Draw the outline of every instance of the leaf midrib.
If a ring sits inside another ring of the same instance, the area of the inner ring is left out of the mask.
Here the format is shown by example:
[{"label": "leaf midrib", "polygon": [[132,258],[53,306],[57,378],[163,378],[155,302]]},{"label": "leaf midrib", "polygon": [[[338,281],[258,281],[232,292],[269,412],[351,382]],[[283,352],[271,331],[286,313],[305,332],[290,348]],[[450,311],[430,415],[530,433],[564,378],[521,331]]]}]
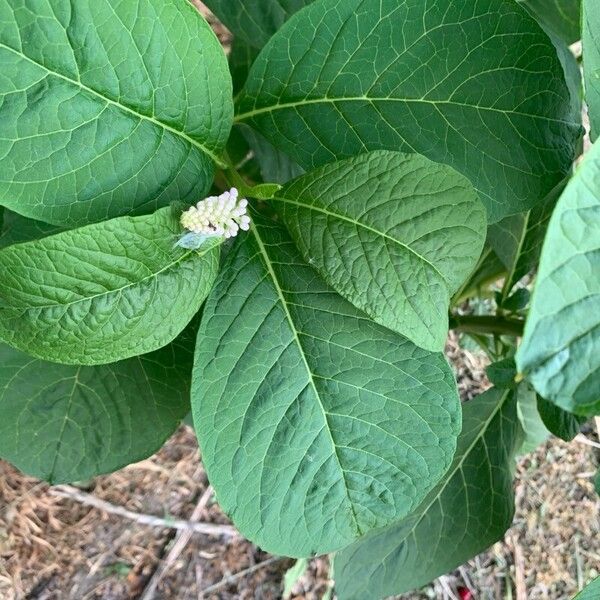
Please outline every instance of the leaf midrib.
[{"label": "leaf midrib", "polygon": [[314,380],[312,371],[309,365],[295,325],[287,304],[284,294],[272,265],[265,247],[255,224],[253,224],[251,229],[266,267],[272,280],[283,309],[291,329],[303,363],[309,378],[309,382],[323,415],[325,427],[330,439],[334,455],[341,473],[347,498],[356,530],[359,536],[363,533],[360,526],[352,500],[350,496],[344,468],[342,466],[337,450],[337,446],[332,435],[326,410],[322,402]]},{"label": "leaf midrib", "polygon": [[323,96],[322,98],[306,98],[301,100],[270,105],[255,109],[242,113],[235,114],[234,123],[246,120],[265,113],[307,105],[325,103],[329,103],[333,104],[341,102],[367,102],[371,103],[386,102],[396,102],[420,104],[424,103],[435,106],[442,105],[456,106],[478,110],[489,111],[505,115],[513,115],[535,119],[539,119],[563,125],[573,126],[577,124],[572,122],[540,115],[525,113],[518,111],[497,109],[492,107],[457,102],[449,100],[427,100],[423,98],[406,98],[380,97],[357,96],[332,98]]},{"label": "leaf midrib", "polygon": [[433,269],[436,274],[442,279],[448,288],[449,285],[446,279],[436,266],[408,245],[384,232],[379,230],[360,221],[351,218],[343,214],[331,211],[321,206],[313,204],[307,204],[281,196],[276,196],[272,200],[278,200],[299,206],[299,207],[317,212],[320,212],[330,217],[339,219],[348,222],[357,227],[360,227],[377,235],[383,237],[404,248],[420,260]]},{"label": "leaf midrib", "polygon": [[226,166],[218,156],[204,145],[184,132],[173,127],[153,117],[141,113],[126,105],[120,103],[87,86],[80,81],[75,80],[63,74],[51,69],[19,51],[5,44],[0,42],[0,48],[4,48],[45,71],[49,74],[59,78],[78,88],[87,92],[100,99],[104,102],[132,115],[141,120],[145,120],[156,126],[164,129],[177,136],[182,138],[205,154],[218,165],[222,167]]}]

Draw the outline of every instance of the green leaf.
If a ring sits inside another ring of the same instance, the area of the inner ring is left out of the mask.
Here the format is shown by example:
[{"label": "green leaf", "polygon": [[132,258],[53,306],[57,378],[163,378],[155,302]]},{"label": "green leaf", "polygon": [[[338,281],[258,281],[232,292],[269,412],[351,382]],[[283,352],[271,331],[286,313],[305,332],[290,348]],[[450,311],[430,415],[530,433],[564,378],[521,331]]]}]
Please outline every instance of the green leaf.
[{"label": "green leaf", "polygon": [[533,18],[512,0],[423,0],[419,2],[388,0],[321,0],[293,16],[257,57],[238,103],[236,121],[252,125],[305,169],[370,150],[388,149],[420,153],[437,162],[449,164],[468,177],[479,191],[491,222],[535,206],[569,172],[581,130],[563,68],[554,45]]},{"label": "green leaf", "polygon": [[591,136],[594,141],[600,133],[600,6],[596,0],[583,0],[583,16],[582,20],[583,26],[582,38],[584,57],[584,76],[586,91],[586,98],[591,126]]},{"label": "green leaf", "polygon": [[502,309],[511,312],[517,312],[521,311],[525,309],[529,303],[530,299],[530,291],[526,288],[519,288],[502,303]]},{"label": "green leaf", "polygon": [[286,183],[292,179],[303,174],[304,170],[300,167],[286,155],[276,148],[261,135],[257,132],[246,126],[240,125],[235,129],[239,128],[252,149],[260,167],[261,176],[265,182],[273,182],[281,184]]},{"label": "green leaf", "polygon": [[523,440],[519,448],[519,454],[521,455],[533,452],[550,437],[551,432],[547,428],[538,411],[537,401],[538,397],[535,391],[527,382],[523,382],[518,386],[517,391],[518,414],[524,434]]},{"label": "green leaf", "polygon": [[588,586],[577,595],[573,600],[597,600],[600,596],[600,576],[591,582]]},{"label": "green leaf", "polygon": [[235,36],[253,47],[261,48],[292,14],[312,2],[312,0],[204,0],[204,4],[219,18]]},{"label": "green leaf", "polygon": [[52,225],[24,217],[14,212],[4,209],[4,217],[2,222],[0,222],[0,249],[4,248],[11,245],[40,239],[64,231],[64,228],[56,225]]},{"label": "green leaf", "polygon": [[254,198],[260,200],[268,200],[272,199],[277,192],[281,189],[281,185],[277,184],[269,183],[264,183],[252,187],[250,195]]},{"label": "green leaf", "polygon": [[13,245],[0,251],[0,338],[15,347],[43,360],[82,365],[108,363],[155,350],[169,343],[182,331],[199,309],[211,288],[217,273],[219,256],[218,242],[208,242],[197,251],[174,247],[180,227],[170,208],[164,208],[149,216],[123,217],[54,235],[38,241]]},{"label": "green leaf", "polygon": [[538,19],[541,24],[567,43],[571,44],[579,40],[581,36],[580,26],[581,14],[581,0],[516,0],[521,4],[534,16]]},{"label": "green leaf", "polygon": [[126,214],[148,213],[177,199],[189,203],[206,195],[212,181],[214,160],[226,143],[232,120],[231,83],[223,50],[208,24],[186,0],[130,0],[121,3],[110,0],[34,0],[26,6],[13,0],[0,0],[0,199],[0,203],[23,215],[59,225],[75,226]]},{"label": "green leaf", "polygon": [[598,414],[600,408],[600,144],[596,143],[586,157],[560,199],[552,216],[544,245],[539,269],[523,340],[517,352],[517,363],[519,371],[527,376],[541,396],[568,411],[582,415]]},{"label": "green leaf", "polygon": [[[528,384],[520,383],[517,393],[519,417],[525,432],[524,452],[529,452],[535,450],[539,444],[546,440],[550,433],[566,441],[570,441],[579,433],[581,425],[586,419],[567,412],[540,397]],[[505,389],[517,388],[515,377],[517,372],[514,358],[506,358],[487,366],[486,372],[491,383],[498,388]]]},{"label": "green leaf", "polygon": [[486,292],[488,287],[496,283],[501,276],[505,274],[506,269],[502,262],[488,243],[486,243],[476,268],[454,296],[452,300],[452,305],[454,306],[459,304],[465,300],[474,296],[481,296]]},{"label": "green leaf", "polygon": [[454,377],[443,355],[430,353],[373,322],[331,290],[301,258],[282,226],[255,216],[252,234],[237,241],[206,304],[199,335],[193,380],[192,405],[204,463],[220,504],[244,536],[273,553],[301,558],[342,548],[373,528],[386,525],[411,512],[450,466],[460,426],[460,408]]},{"label": "green leaf", "polygon": [[551,433],[567,442],[575,438],[580,431],[582,424],[588,419],[573,414],[563,410],[554,404],[545,400],[541,397],[537,395],[537,409],[541,419],[546,427]]},{"label": "green leaf", "polygon": [[530,211],[508,217],[497,223],[490,226],[488,233],[488,241],[508,270],[507,278],[504,287],[505,293],[509,292],[520,280],[537,266],[540,257],[545,236],[552,213],[561,194],[565,188],[567,181],[565,180],[550,193],[544,200]]},{"label": "green leaf", "polygon": [[238,38],[235,38],[232,43],[231,50],[228,61],[232,79],[233,89],[233,94],[236,95],[241,91],[245,83],[252,64],[258,55],[258,51]]},{"label": "green leaf", "polygon": [[107,365],[93,367],[60,365],[33,358],[0,343],[0,455],[28,474],[53,483],[71,482],[110,472],[149,456],[157,450],[177,427],[189,408],[189,393],[192,361],[193,335],[187,331],[172,344],[156,352]]},{"label": "green leaf", "polygon": [[510,389],[516,387],[515,377],[517,373],[514,358],[506,358],[488,365],[485,370],[489,380],[496,387],[502,389]]},{"label": "green leaf", "polygon": [[443,351],[448,331],[448,311],[451,297],[475,267],[485,242],[486,228],[485,210],[468,180],[448,166],[434,163],[422,156],[380,150],[324,166],[285,185],[275,196],[273,203],[303,256],[336,291],[381,324],[407,337],[417,345],[432,351]]},{"label": "green leaf", "polygon": [[496,542],[511,524],[514,510],[514,499],[511,466],[520,431],[513,392],[493,389],[463,405],[463,429],[458,441],[458,447],[453,464],[445,477],[409,517],[354,544],[338,553],[335,558],[334,572],[339,600],[352,600],[375,599],[412,590],[455,568]]}]

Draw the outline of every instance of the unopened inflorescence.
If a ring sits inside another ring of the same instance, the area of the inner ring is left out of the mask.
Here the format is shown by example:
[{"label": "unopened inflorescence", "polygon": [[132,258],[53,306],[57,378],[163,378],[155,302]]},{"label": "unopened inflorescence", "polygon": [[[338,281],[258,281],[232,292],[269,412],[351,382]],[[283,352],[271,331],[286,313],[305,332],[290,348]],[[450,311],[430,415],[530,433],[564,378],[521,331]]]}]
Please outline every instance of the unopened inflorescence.
[{"label": "unopened inflorescence", "polygon": [[208,237],[223,237],[228,238],[236,236],[240,230],[248,231],[250,224],[250,218],[247,214],[247,207],[248,203],[246,199],[239,199],[239,193],[236,188],[232,188],[218,196],[209,197],[197,203],[182,214],[180,223],[183,227],[193,233]]}]

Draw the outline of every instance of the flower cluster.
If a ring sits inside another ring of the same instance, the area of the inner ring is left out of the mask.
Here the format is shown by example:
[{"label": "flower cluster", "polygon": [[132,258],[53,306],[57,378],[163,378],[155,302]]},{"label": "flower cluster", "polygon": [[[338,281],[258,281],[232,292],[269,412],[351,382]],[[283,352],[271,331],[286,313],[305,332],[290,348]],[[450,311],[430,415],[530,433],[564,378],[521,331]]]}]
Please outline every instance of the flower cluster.
[{"label": "flower cluster", "polygon": [[183,227],[193,233],[208,237],[223,237],[228,238],[236,236],[240,229],[246,231],[250,228],[250,219],[246,210],[248,203],[246,199],[238,199],[239,193],[235,187],[219,196],[209,197],[199,202],[183,213],[180,222]]}]

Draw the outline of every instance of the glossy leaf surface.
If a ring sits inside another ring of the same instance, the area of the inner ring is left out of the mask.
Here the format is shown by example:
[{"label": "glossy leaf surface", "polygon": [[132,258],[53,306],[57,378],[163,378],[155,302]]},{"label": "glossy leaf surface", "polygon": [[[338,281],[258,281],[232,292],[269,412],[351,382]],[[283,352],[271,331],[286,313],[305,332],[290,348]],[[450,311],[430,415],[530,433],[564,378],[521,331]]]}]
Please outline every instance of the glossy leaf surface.
[{"label": "glossy leaf surface", "polygon": [[148,213],[177,199],[189,203],[205,195],[212,181],[214,160],[226,143],[232,120],[231,82],[223,50],[208,24],[186,0],[76,0],[34,0],[28,1],[0,0],[0,203],[24,215],[58,225],[75,226],[127,214]]},{"label": "glossy leaf surface", "polygon": [[217,242],[208,242],[196,252],[173,246],[182,230],[170,208],[164,208],[149,216],[120,218],[61,233],[36,241],[10,246],[0,251],[0,338],[13,346],[41,359],[71,364],[95,364],[108,363],[155,350],[171,342],[191,320],[208,294],[218,271],[219,250]]},{"label": "glossy leaf surface", "polygon": [[496,542],[511,524],[514,510],[514,500],[511,470],[515,449],[521,437],[513,391],[493,389],[463,405],[463,427],[454,461],[447,474],[410,516],[389,527],[373,533],[338,553],[334,562],[334,573],[338,597],[342,600],[376,599],[410,591],[455,568]]},{"label": "glossy leaf surface", "polygon": [[295,14],[270,41],[255,62],[237,107],[237,120],[250,124],[306,169],[370,150],[386,149],[420,153],[437,162],[449,164],[468,177],[477,189],[493,223],[510,214],[527,210],[543,199],[570,169],[580,131],[564,69],[552,42],[530,15],[513,0],[424,0],[420,2],[388,0],[322,0]]},{"label": "glossy leaf surface", "polygon": [[276,193],[273,203],[306,261],[315,268],[336,291],[381,324],[404,335],[423,348],[435,351],[443,350],[448,330],[448,310],[451,297],[474,269],[485,242],[486,226],[485,210],[468,180],[450,167],[434,163],[422,156],[382,151],[366,154],[322,167],[289,183]]},{"label": "glossy leaf surface", "polygon": [[236,243],[206,304],[197,347],[192,396],[194,419],[204,463],[221,506],[244,535],[268,551],[300,558],[341,548],[374,528],[388,524],[412,511],[450,466],[460,425],[460,408],[453,375],[443,355],[421,350],[404,338],[372,322],[322,282],[314,270],[304,263],[282,226],[256,217],[252,233]]},{"label": "glossy leaf surface", "polygon": [[541,396],[568,411],[582,415],[591,415],[600,413],[600,144],[596,143],[583,162],[561,197],[551,219],[544,246],[523,340],[517,354],[518,370],[527,376]]}]

